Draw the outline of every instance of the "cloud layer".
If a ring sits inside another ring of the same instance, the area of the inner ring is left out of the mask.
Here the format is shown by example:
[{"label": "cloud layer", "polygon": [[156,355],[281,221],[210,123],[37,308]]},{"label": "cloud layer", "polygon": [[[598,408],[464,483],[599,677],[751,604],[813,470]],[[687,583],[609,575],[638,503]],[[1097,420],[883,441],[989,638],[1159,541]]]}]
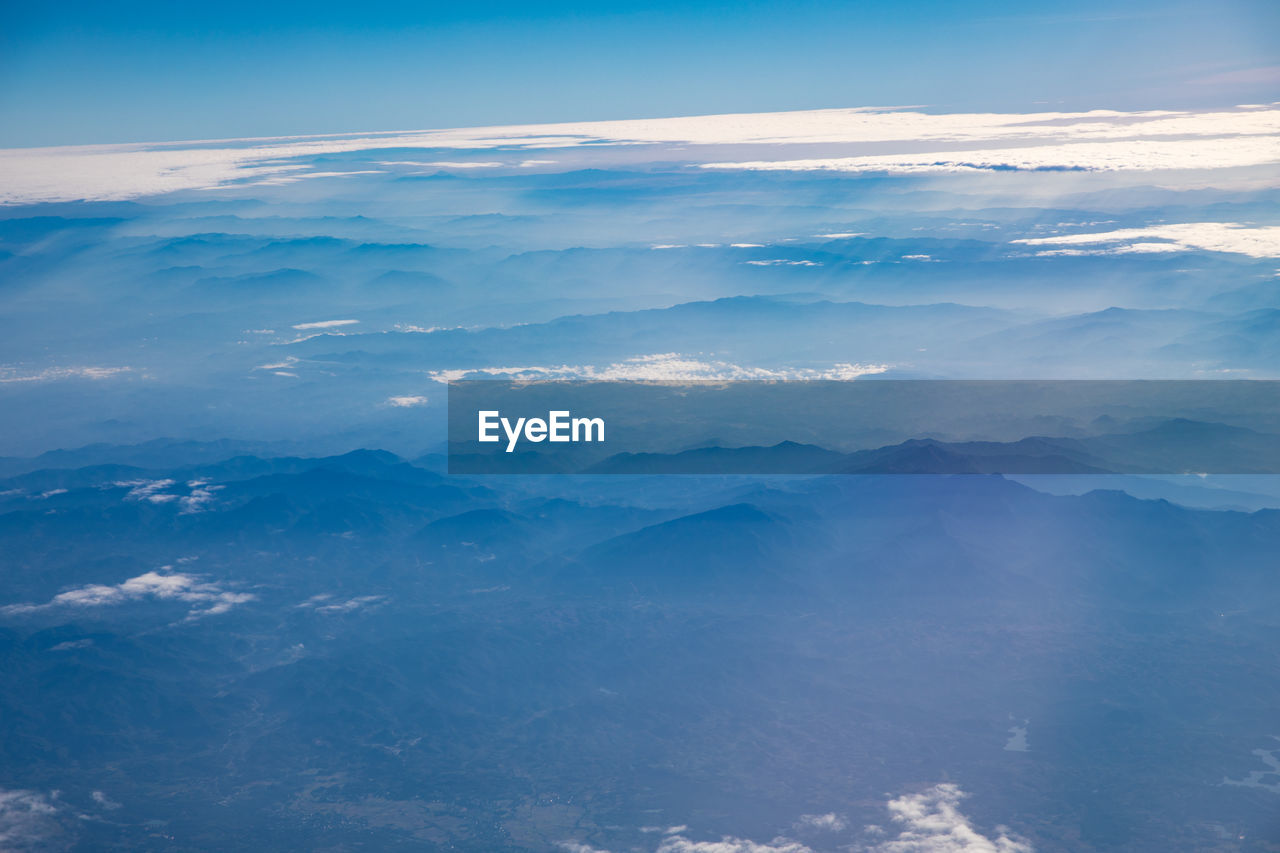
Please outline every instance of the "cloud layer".
[{"label": "cloud layer", "polygon": [[[893,108],[845,109],[327,136],[0,150],[0,203],[125,199],[180,191],[292,182],[307,177],[334,177],[421,168],[502,169],[500,161],[374,160],[378,169],[341,172],[315,168],[307,162],[329,154],[392,149],[569,149],[606,146],[649,146],[635,158],[669,162],[698,157],[697,150],[674,152],[668,146],[772,146],[781,154],[776,159],[703,162],[707,168],[866,171],[965,171],[999,169],[1074,169],[1093,170],[1210,169],[1280,162],[1280,110],[1266,105],[1205,112],[1168,111],[1001,114],[932,114]],[[786,157],[788,145],[831,148],[821,157]],[[545,163],[526,160],[509,168]],[[569,159],[563,167],[581,165]]]}]

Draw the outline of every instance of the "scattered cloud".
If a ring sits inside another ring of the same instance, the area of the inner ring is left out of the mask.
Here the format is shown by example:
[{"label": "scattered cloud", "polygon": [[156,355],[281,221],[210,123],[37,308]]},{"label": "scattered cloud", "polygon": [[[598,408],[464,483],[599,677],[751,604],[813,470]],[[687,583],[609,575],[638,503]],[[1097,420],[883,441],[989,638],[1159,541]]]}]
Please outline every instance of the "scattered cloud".
[{"label": "scattered cloud", "polygon": [[822,814],[810,814],[802,815],[796,822],[795,827],[799,829],[807,829],[840,832],[847,828],[846,820],[833,812]]},{"label": "scattered cloud", "polygon": [[413,396],[392,396],[387,399],[387,404],[393,407],[407,408],[426,405],[429,399],[425,396],[415,395]]},{"label": "scattered cloud", "polygon": [[779,837],[770,842],[763,843],[725,835],[718,841],[693,841],[682,835],[668,835],[658,847],[656,853],[814,853],[809,847],[797,841],[783,837]]},{"label": "scattered cloud", "polygon": [[145,600],[163,600],[184,602],[192,605],[187,618],[193,618],[224,613],[236,606],[255,599],[253,594],[226,590],[218,583],[204,581],[197,575],[161,570],[148,572],[115,585],[92,584],[74,588],[58,594],[44,604],[15,604],[0,608],[0,614],[19,614],[43,611],[54,608],[92,608]]},{"label": "scattered cloud", "polygon": [[709,361],[677,353],[662,353],[635,357],[601,367],[588,365],[528,366],[498,367],[433,371],[428,374],[434,381],[445,382],[490,376],[529,380],[576,378],[609,381],[637,380],[644,381],[814,380],[821,379],[846,380],[886,372],[890,366],[885,364],[839,363],[823,368],[769,368],[744,366],[717,360]]},{"label": "scattered cloud", "polygon": [[36,372],[23,372],[20,368],[0,366],[0,384],[51,381],[73,379],[103,380],[134,372],[134,367],[110,367],[92,366],[47,368]]},{"label": "scattered cloud", "polygon": [[896,838],[881,841],[868,849],[872,853],[1033,853],[1033,847],[1026,841],[1011,835],[1006,827],[996,826],[994,838],[979,833],[959,810],[959,804],[966,795],[956,784],[943,783],[921,792],[892,799],[887,803],[893,824],[901,828]]},{"label": "scattered cloud", "polygon": [[93,801],[104,808],[114,810],[122,807],[121,804],[112,800],[102,791],[95,790],[91,794]]},{"label": "scattered cloud", "polygon": [[749,265],[762,266],[775,266],[779,265],[794,266],[815,267],[822,266],[822,262],[816,262],[809,260],[767,259],[769,260],[751,260],[743,262]]},{"label": "scattered cloud", "polygon": [[[867,853],[1035,853],[1031,844],[1002,826],[997,826],[992,837],[979,832],[957,806],[967,796],[958,786],[946,782],[917,793],[889,799],[886,805],[892,821],[890,829],[872,824],[861,829],[861,843],[847,843],[848,835],[839,841],[839,849]],[[726,834],[715,841],[696,841],[689,837],[689,827],[681,825],[664,830],[657,826],[640,827],[640,833],[664,833],[654,853],[815,853],[807,844],[785,835],[780,835],[765,843]],[[791,827],[799,833],[845,833],[849,829],[847,819],[832,812],[823,814],[804,814]],[[608,853],[575,841],[565,841],[559,846],[570,853]],[[895,827],[898,835],[889,837]]]},{"label": "scattered cloud", "polygon": [[159,479],[155,480],[137,479],[124,481],[115,481],[111,485],[118,488],[129,488],[124,500],[160,504],[176,503],[180,509],[180,514],[188,514],[203,511],[215,501],[215,492],[226,487],[221,485],[213,485],[204,480],[191,480],[186,482],[185,487],[188,493],[184,495],[173,492],[174,487],[181,488],[174,479]]},{"label": "scattered cloud", "polygon": [[51,647],[48,651],[67,651],[82,648],[87,648],[94,645],[94,641],[90,638],[63,642]]},{"label": "scattered cloud", "polygon": [[55,817],[60,808],[55,804],[56,795],[47,795],[29,790],[12,790],[0,789],[0,849],[9,853],[26,850],[49,849],[49,840],[61,832]]},{"label": "scattered cloud", "polygon": [[299,359],[294,356],[288,356],[282,361],[258,365],[253,369],[257,370],[280,371],[289,369],[298,363]]},{"label": "scattered cloud", "polygon": [[163,492],[174,485],[176,481],[172,479],[164,479],[152,480],[138,479],[126,481],[115,481],[112,485],[123,488],[129,488],[129,492],[125,495],[125,500],[134,501],[145,501],[153,503],[163,503],[176,500],[178,496]]},{"label": "scattered cloud", "polygon": [[219,485],[211,485],[207,481],[193,480],[186,484],[191,491],[188,495],[179,497],[180,514],[191,514],[204,511],[215,501],[215,492],[226,487]]},{"label": "scattered cloud", "polygon": [[295,607],[302,609],[311,609],[317,612],[330,614],[341,613],[347,613],[372,607],[385,601],[386,596],[374,595],[360,596],[344,600],[336,601],[331,593],[315,595]]},{"label": "scattered cloud", "polygon": [[352,325],[361,322],[354,319],[338,319],[336,320],[330,320],[311,322],[307,322],[291,325],[294,330],[304,330],[325,329]]},{"label": "scattered cloud", "polygon": [[1153,225],[1148,227],[1121,229],[1106,232],[1017,239],[1013,243],[1034,246],[1067,246],[1072,248],[1046,250],[1038,253],[1044,255],[1078,255],[1208,251],[1241,254],[1257,258],[1280,257],[1280,226],[1249,226],[1236,223],[1201,222]]},{"label": "scattered cloud", "polygon": [[393,328],[397,331],[402,332],[429,334],[435,332],[466,328],[461,326],[424,326],[413,324],[408,324],[396,323]]}]

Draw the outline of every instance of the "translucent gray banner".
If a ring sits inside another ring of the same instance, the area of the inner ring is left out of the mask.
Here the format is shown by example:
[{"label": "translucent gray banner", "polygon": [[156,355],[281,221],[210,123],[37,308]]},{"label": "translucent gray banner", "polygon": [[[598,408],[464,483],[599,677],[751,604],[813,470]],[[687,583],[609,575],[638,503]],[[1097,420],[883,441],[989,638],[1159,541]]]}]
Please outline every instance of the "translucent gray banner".
[{"label": "translucent gray banner", "polygon": [[456,474],[1109,474],[1280,474],[1280,380],[884,380],[849,381],[634,382],[630,381],[464,381],[449,383],[449,472]]}]

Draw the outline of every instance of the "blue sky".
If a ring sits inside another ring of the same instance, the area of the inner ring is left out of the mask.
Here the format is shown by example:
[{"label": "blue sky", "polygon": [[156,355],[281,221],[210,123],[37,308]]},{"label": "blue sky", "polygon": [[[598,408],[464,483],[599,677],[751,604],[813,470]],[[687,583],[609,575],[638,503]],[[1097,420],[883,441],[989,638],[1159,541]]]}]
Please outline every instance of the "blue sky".
[{"label": "blue sky", "polygon": [[938,110],[1022,110],[1215,106],[1275,99],[1280,13],[1272,2],[1128,3],[893,2],[764,4],[596,2],[443,4],[433,3],[252,3],[235,1],[215,4],[126,3],[5,4],[0,19],[0,146],[231,137],[916,103]]}]

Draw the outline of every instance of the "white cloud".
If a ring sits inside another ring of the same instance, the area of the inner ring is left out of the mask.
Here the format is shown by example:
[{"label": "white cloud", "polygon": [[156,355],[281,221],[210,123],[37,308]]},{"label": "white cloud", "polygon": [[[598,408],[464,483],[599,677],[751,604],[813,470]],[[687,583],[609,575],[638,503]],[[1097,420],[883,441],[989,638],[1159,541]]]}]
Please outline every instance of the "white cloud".
[{"label": "white cloud", "polygon": [[87,648],[94,645],[94,640],[87,638],[73,641],[65,641],[49,648],[50,651],[67,651],[82,648]]},{"label": "white cloud", "polygon": [[[357,175],[382,174],[381,170],[353,170],[351,171],[314,171],[306,172],[294,171],[279,175],[275,175],[245,184],[247,186],[268,186],[281,185],[293,183],[306,179],[334,177],[347,177]],[[223,185],[198,188],[200,189],[211,190],[224,189]],[[303,166],[289,167],[299,169],[307,168]]]},{"label": "white cloud", "polygon": [[822,814],[810,814],[802,815],[795,823],[796,828],[840,832],[847,828],[847,822],[842,818],[833,812]]},{"label": "white cloud", "polygon": [[186,484],[191,490],[189,495],[179,497],[180,514],[191,514],[204,511],[215,501],[215,492],[226,487],[221,485],[211,485],[204,481],[193,480]]},{"label": "white cloud", "polygon": [[412,396],[392,396],[387,399],[387,404],[391,406],[404,408],[422,406],[428,404],[428,398],[425,396],[416,395]]},{"label": "white cloud", "polygon": [[226,487],[221,485],[213,485],[203,480],[192,480],[185,483],[189,494],[183,495],[170,491],[177,485],[174,479],[147,480],[139,479],[135,480],[113,482],[112,486],[129,489],[125,496],[125,500],[162,504],[176,503],[180,508],[180,514],[189,514],[205,510],[215,500],[215,492]]},{"label": "white cloud", "polygon": [[869,848],[872,853],[1033,853],[1033,847],[1026,841],[1010,835],[1006,827],[996,827],[994,838],[979,833],[957,807],[966,794],[955,784],[943,783],[917,794],[907,795],[890,800],[888,806],[894,825],[901,827],[897,837],[880,842]]},{"label": "white cloud", "polygon": [[295,324],[291,327],[296,330],[302,330],[325,329],[345,326],[359,323],[359,321],[354,319],[338,319]]},{"label": "white cloud", "polygon": [[865,236],[865,232],[836,232],[813,235],[818,238],[829,239],[847,239],[861,236]]},{"label": "white cloud", "polygon": [[1280,226],[1253,227],[1235,223],[1213,222],[1166,224],[1096,233],[1019,239],[1011,242],[1033,246],[1080,246],[1091,247],[1047,250],[1039,254],[1114,254],[1194,251],[1198,250],[1240,254],[1258,258],[1280,257]]},{"label": "white cloud", "polygon": [[112,800],[102,791],[95,790],[91,794],[93,801],[104,808],[111,810],[121,808],[121,804]]},{"label": "white cloud", "polygon": [[664,839],[657,849],[656,853],[813,853],[812,849],[797,841],[783,837],[778,837],[767,843],[758,842],[731,836],[724,836],[718,841],[693,841],[682,835],[670,835]]},{"label": "white cloud", "polygon": [[299,359],[294,356],[287,356],[284,360],[280,362],[269,363],[256,366],[254,370],[260,370],[277,371],[286,370],[292,367],[298,363]]},{"label": "white cloud", "polygon": [[[889,799],[886,805],[898,834],[892,838],[884,827],[874,825],[863,827],[860,844],[841,844],[840,849],[868,853],[1035,853],[1029,842],[1012,834],[1006,827],[996,826],[993,837],[979,833],[958,807],[966,795],[956,784],[943,783],[918,793]],[[722,836],[718,841],[696,841],[688,837],[688,827],[681,825],[664,830],[656,826],[639,827],[642,833],[665,833],[654,853],[815,853],[806,843],[784,835],[762,842],[730,835]],[[844,833],[848,828],[847,819],[833,812],[822,814],[804,814],[792,826],[801,833],[816,832]],[[574,841],[565,841],[559,846],[570,853],[606,853]]]},{"label": "white cloud", "polygon": [[368,608],[386,600],[385,596],[372,595],[355,597],[344,601],[333,601],[333,595],[325,593],[314,596],[296,606],[302,609],[312,609],[317,612],[328,613],[345,613]]},{"label": "white cloud", "polygon": [[398,323],[393,326],[396,331],[403,332],[428,334],[440,331],[444,331],[465,328],[461,326],[432,326],[426,327],[413,324],[404,324]]},{"label": "white cloud", "polygon": [[9,853],[25,850],[47,849],[49,838],[60,831],[55,816],[60,809],[53,802],[54,797],[27,790],[12,790],[0,789],[0,849]]},{"label": "white cloud", "polygon": [[610,853],[610,851],[583,843],[574,841],[560,841],[557,846],[567,853]]},{"label": "white cloud", "polygon": [[112,485],[131,489],[124,498],[131,501],[145,501],[153,503],[163,503],[176,500],[178,496],[165,493],[165,490],[175,485],[175,481],[171,479],[150,480],[140,479],[127,481],[116,481]]},{"label": "white cloud", "polygon": [[883,373],[890,367],[883,364],[838,363],[825,368],[768,368],[744,366],[722,361],[708,361],[677,353],[662,353],[635,357],[601,367],[590,365],[522,366],[431,371],[429,375],[434,381],[445,382],[490,376],[529,380],[574,378],[613,381],[635,380],[645,381],[814,380],[851,380],[862,376]]},{"label": "white cloud", "polygon": [[[0,203],[124,199],[177,191],[224,187],[251,182],[289,183],[305,177],[350,175],[354,173],[309,171],[298,159],[338,153],[388,148],[478,150],[499,148],[570,149],[581,146],[822,145],[840,149],[827,159],[711,164],[723,168],[788,168],[891,169],[918,171],[988,168],[1206,168],[1276,162],[1280,110],[1251,108],[1198,112],[1173,111],[998,114],[992,113],[930,114],[895,108],[860,108],[638,120],[259,139],[57,147],[0,150]],[[906,155],[867,155],[857,149],[891,142],[908,151]],[[670,160],[673,152],[657,147],[635,156]],[[910,153],[922,145],[933,146],[928,154]]]},{"label": "white cloud", "polygon": [[503,167],[505,163],[494,161],[379,161],[378,165],[397,166],[432,167],[454,169],[492,168]]},{"label": "white cloud", "polygon": [[1275,137],[1240,136],[1219,138],[1159,139],[1137,139],[1102,142],[1085,142],[961,150],[942,150],[919,153],[733,162],[717,162],[701,164],[703,168],[721,170],[928,173],[1002,171],[1083,171],[1096,172],[1217,169],[1259,166],[1280,162],[1280,141]]},{"label": "white cloud", "polygon": [[253,594],[228,591],[217,583],[202,581],[199,576],[182,573],[168,573],[163,570],[148,572],[115,585],[92,584],[70,589],[56,595],[45,604],[16,604],[0,608],[0,614],[16,614],[34,612],[60,607],[84,608],[116,605],[145,599],[178,601],[191,604],[188,618],[225,613],[235,606],[256,599]]},{"label": "white cloud", "polygon": [[85,366],[81,367],[54,367],[31,373],[25,373],[14,367],[0,367],[0,384],[7,383],[34,382],[74,379],[102,380],[133,372],[133,367],[112,367]]},{"label": "white cloud", "polygon": [[746,264],[758,266],[775,266],[780,265],[813,267],[822,266],[822,262],[816,262],[808,260],[767,259],[769,260],[753,260],[745,261]]}]

